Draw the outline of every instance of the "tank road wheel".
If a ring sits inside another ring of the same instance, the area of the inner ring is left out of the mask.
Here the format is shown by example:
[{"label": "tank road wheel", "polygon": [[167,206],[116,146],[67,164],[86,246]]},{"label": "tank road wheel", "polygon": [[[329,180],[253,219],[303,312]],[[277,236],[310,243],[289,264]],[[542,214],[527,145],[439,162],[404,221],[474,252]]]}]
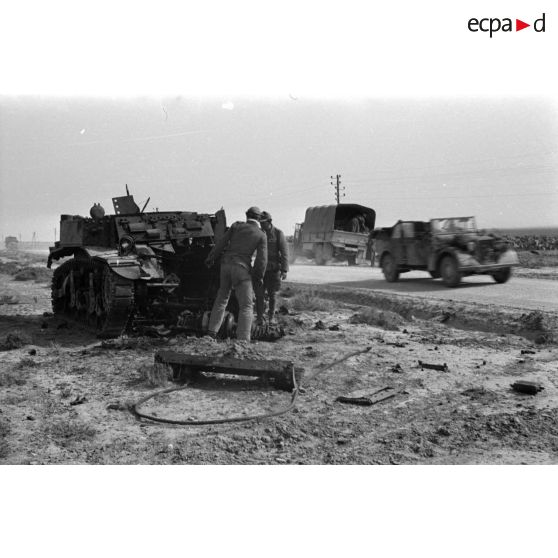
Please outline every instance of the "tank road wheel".
[{"label": "tank road wheel", "polygon": [[53,313],[56,315],[62,315],[71,316],[73,312],[72,303],[72,297],[70,281],[71,277],[71,272],[73,268],[73,261],[67,261],[58,267],[53,274],[51,286],[51,297]]},{"label": "tank road wheel", "polygon": [[329,243],[324,243],[322,247],[322,252],[323,264],[326,265],[333,257],[333,246]]},{"label": "tank road wheel", "polygon": [[52,307],[55,315],[63,316],[83,324],[101,337],[116,337],[123,333],[126,327],[133,308],[133,281],[115,275],[104,262],[87,260],[70,260],[57,268],[53,274],[52,287]]},{"label": "tank road wheel", "polygon": [[505,283],[509,280],[512,274],[512,269],[511,267],[507,267],[496,271],[491,274],[495,281],[500,284]]},{"label": "tank road wheel", "polygon": [[95,312],[97,316],[97,335],[100,337],[116,337],[122,334],[125,330],[132,312],[134,300],[134,296],[133,281],[117,275],[103,262],[95,262],[95,269],[96,273],[101,275],[102,280],[101,284],[102,288],[101,292],[97,292],[96,299]]},{"label": "tank road wheel", "polygon": [[461,274],[459,270],[458,263],[454,256],[445,256],[442,260],[440,266],[440,273],[444,283],[448,287],[453,288],[458,286],[461,280]]},{"label": "tank road wheel", "polygon": [[399,273],[394,257],[388,253],[383,256],[381,263],[382,271],[387,282],[396,282],[399,278]]}]

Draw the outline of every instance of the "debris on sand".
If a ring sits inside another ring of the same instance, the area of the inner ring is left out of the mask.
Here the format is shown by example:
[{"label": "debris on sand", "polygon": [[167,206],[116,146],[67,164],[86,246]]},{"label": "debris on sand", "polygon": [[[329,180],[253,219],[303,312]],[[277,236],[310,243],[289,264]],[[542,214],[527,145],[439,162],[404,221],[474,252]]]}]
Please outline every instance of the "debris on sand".
[{"label": "debris on sand", "polygon": [[512,389],[517,392],[532,395],[534,395],[545,388],[543,386],[536,382],[524,380],[519,380],[511,384]]},{"label": "debris on sand", "polygon": [[14,281],[26,281],[47,282],[51,281],[52,277],[52,271],[48,269],[40,267],[26,267],[18,271],[14,275]]},{"label": "debris on sand", "polygon": [[141,365],[138,369],[142,381],[151,387],[159,387],[167,385],[168,381],[172,380],[173,376],[173,371],[172,367],[163,363],[156,362],[154,363]]},{"label": "debris on sand", "polygon": [[398,393],[390,386],[386,386],[371,392],[370,390],[360,390],[347,395],[348,396],[340,396],[336,398],[336,402],[365,406],[371,406],[387,399],[393,398]]},{"label": "debris on sand", "polygon": [[418,364],[422,371],[424,369],[429,369],[439,371],[448,372],[449,370],[447,363],[441,364],[443,365],[436,364],[426,363],[420,360],[419,359]]},{"label": "debris on sand", "polygon": [[70,402],[71,407],[72,406],[75,406],[81,404],[83,404],[87,400],[85,395],[77,395],[75,399]]}]

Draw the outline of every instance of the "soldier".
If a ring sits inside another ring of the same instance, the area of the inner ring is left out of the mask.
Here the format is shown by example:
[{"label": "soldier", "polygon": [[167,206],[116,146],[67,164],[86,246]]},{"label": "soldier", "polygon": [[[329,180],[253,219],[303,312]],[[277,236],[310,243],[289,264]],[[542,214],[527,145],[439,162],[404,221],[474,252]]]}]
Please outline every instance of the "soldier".
[{"label": "soldier", "polygon": [[[213,266],[216,259],[221,256],[220,285],[211,313],[208,329],[208,335],[215,338],[223,320],[232,289],[234,289],[239,305],[239,313],[236,338],[242,341],[250,341],[251,328],[253,315],[253,291],[252,280],[257,287],[262,284],[263,278],[267,263],[267,239],[259,224],[261,213],[260,208],[252,207],[246,211],[246,222],[235,222],[217,243],[208,256],[205,263],[209,267]],[[257,252],[253,268],[251,262],[254,252]]]},{"label": "soldier", "polygon": [[347,220],[346,224],[345,229],[348,232],[360,232],[361,224],[358,213],[357,215],[355,215],[351,218]]},{"label": "soldier", "polygon": [[288,251],[286,239],[284,233],[272,225],[272,217],[268,212],[264,211],[260,220],[261,226],[267,237],[267,242],[268,260],[263,282],[263,285],[256,289],[256,307],[258,323],[262,324],[264,315],[265,303],[265,293],[267,292],[269,301],[268,314],[270,323],[274,323],[276,300],[276,294],[280,289],[282,280],[286,279],[289,268],[288,259]]}]

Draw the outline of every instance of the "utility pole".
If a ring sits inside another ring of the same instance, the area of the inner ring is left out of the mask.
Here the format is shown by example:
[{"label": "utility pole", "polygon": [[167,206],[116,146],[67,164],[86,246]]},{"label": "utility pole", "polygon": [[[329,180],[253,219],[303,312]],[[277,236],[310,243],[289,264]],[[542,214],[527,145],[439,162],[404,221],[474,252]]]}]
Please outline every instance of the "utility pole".
[{"label": "utility pole", "polygon": [[[337,204],[341,203],[340,202],[340,197],[345,197],[344,193],[340,193],[340,186],[341,182],[340,181],[341,175],[337,174],[335,177],[335,183],[333,182],[334,178],[333,176],[330,177],[332,180],[331,184],[334,186],[336,201]],[[345,190],[344,186],[341,190],[343,192]]]}]

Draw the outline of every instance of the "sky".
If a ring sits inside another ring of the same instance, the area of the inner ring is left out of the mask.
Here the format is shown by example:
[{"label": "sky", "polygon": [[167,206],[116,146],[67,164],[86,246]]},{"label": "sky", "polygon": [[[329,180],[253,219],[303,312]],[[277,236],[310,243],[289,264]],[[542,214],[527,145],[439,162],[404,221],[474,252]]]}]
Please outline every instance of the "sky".
[{"label": "sky", "polygon": [[[0,107],[0,236],[19,234],[51,241],[62,213],[87,215],[94,201],[111,211],[111,197],[124,194],[126,183],[139,202],[152,198],[147,209],[214,211],[224,206],[230,221],[243,219],[246,207],[258,205],[272,213],[275,224],[289,234],[309,206],[335,203],[330,177],[340,173],[345,202],[356,202],[375,208],[378,226],[391,225],[398,219],[424,219],[446,215],[476,215],[482,228],[554,226],[558,207],[558,86],[554,70],[558,38],[552,31],[552,3],[544,1],[530,6],[518,1],[450,3],[433,0],[418,3],[319,2],[286,1],[266,7],[254,1],[186,3],[172,1],[126,3],[101,0],[93,4],[55,0],[51,3],[25,2],[3,5],[0,14]],[[531,24],[545,13],[548,33],[536,33],[532,26],[518,33],[487,34],[467,30],[470,17],[518,17]]]},{"label": "sky", "polygon": [[331,177],[340,174],[342,201],[375,208],[378,226],[392,225],[397,219],[427,219],[440,216],[475,215],[481,227],[555,226],[558,207],[558,115],[555,104],[541,97],[496,97],[320,98],[292,95],[274,98],[237,96],[110,97],[10,95],[0,97],[0,233],[53,241],[60,213],[87,215],[94,201],[112,213],[111,197],[124,194],[126,183],[138,202],[150,201],[147,209],[213,212],[224,206],[229,222],[244,218],[245,209],[254,204],[272,213],[275,225],[291,234],[295,223],[303,220],[306,207],[336,203]]}]

